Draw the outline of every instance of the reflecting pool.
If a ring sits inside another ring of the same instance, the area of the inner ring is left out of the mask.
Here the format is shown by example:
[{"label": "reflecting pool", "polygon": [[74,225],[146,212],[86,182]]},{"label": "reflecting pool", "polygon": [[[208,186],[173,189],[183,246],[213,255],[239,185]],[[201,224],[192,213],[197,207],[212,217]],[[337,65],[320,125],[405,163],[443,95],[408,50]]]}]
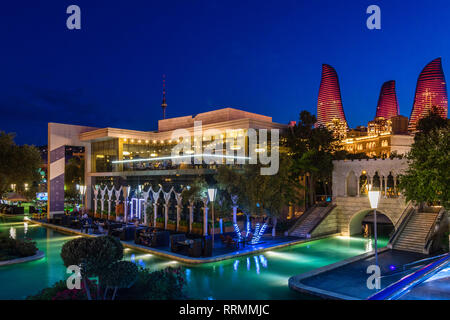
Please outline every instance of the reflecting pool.
[{"label": "reflecting pool", "polygon": [[[372,250],[372,240],[358,237],[331,237],[285,248],[223,261],[196,266],[185,265],[181,263],[130,249],[125,249],[125,259],[151,270],[157,270],[172,266],[181,266],[185,269],[188,286],[188,297],[195,299],[293,299],[306,298],[288,289],[288,281],[289,277],[351,257]],[[46,257],[40,260],[16,265],[0,267],[0,299],[23,299],[27,296],[36,293],[40,290],[68,276],[60,255],[62,245],[67,241],[77,237],[65,235],[47,228],[13,218],[0,217],[0,232],[6,232],[17,238],[30,238],[36,242],[39,249],[45,252]],[[387,245],[387,239],[379,239],[379,247]]]}]

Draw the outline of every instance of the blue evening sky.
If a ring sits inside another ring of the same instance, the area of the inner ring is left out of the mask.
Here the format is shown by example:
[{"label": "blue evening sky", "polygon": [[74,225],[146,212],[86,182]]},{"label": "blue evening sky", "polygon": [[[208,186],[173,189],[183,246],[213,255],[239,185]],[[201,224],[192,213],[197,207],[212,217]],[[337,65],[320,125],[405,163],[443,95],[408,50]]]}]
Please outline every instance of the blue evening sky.
[{"label": "blue evening sky", "polygon": [[[222,107],[233,107],[272,116],[274,121],[284,123],[296,119],[303,108],[315,114],[322,62],[334,66],[339,76],[345,114],[351,127],[366,123],[374,117],[379,91],[383,82],[392,79],[396,80],[401,115],[410,116],[417,77],[424,66],[436,57],[442,57],[444,70],[447,76],[450,47],[450,0],[421,1],[389,0],[380,1],[272,0],[166,0],[156,1],[45,0],[41,1],[6,1],[2,3],[0,25],[0,130],[17,133],[17,143],[46,144],[48,121],[104,127],[108,126],[141,130],[155,130],[162,115],[160,106],[162,74],[167,74],[167,117],[173,117],[199,113]],[[72,4],[81,6],[82,30],[67,30],[66,25],[66,7]],[[382,30],[366,29],[366,7],[374,3],[381,7]]]}]

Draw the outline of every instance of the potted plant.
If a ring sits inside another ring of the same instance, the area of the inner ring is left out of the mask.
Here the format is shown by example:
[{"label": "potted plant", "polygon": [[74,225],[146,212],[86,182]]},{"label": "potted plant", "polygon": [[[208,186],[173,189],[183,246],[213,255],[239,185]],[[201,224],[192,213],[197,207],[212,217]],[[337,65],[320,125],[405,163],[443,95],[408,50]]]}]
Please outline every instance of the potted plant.
[{"label": "potted plant", "polygon": [[223,232],[226,233],[233,232],[234,230],[234,226],[232,222],[233,221],[225,221],[223,224]]},{"label": "potted plant", "polygon": [[[220,234],[220,223],[218,222],[217,221],[214,225],[214,234]],[[210,220],[208,223],[208,233],[211,234],[213,233],[212,227],[212,223]]]},{"label": "potted plant", "polygon": [[116,221],[116,216],[115,212],[111,212],[109,216],[109,220],[112,221]]},{"label": "potted plant", "polygon": [[179,230],[177,231],[184,232],[188,232],[188,222],[185,220],[180,220],[179,225]]},{"label": "potted plant", "polygon": [[167,225],[167,230],[175,231],[176,229],[176,221],[170,220],[168,220]]},{"label": "potted plant", "polygon": [[159,228],[163,229],[164,227],[164,218],[162,217],[158,217],[156,220],[156,227]]},{"label": "potted plant", "polygon": [[192,232],[193,234],[197,234],[202,235],[203,233],[203,224],[200,222],[193,222],[192,225]]}]

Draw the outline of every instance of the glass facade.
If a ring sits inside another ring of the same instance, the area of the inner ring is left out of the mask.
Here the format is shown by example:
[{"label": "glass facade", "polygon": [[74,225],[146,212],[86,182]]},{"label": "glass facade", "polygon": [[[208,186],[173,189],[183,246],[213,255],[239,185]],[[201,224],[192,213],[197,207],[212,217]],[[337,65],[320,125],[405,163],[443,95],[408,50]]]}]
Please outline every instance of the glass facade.
[{"label": "glass facade", "polygon": [[91,145],[91,158],[92,172],[109,172],[116,171],[115,165],[113,165],[113,161],[119,160],[119,139],[109,139],[109,140],[94,142]]},{"label": "glass facade", "polygon": [[[199,164],[194,163],[193,158],[185,158],[187,163],[175,163],[170,159],[163,159],[171,157],[173,148],[180,142],[177,140],[145,140],[121,138],[111,138],[107,140],[92,142],[91,155],[91,173],[135,171],[143,171],[181,169],[216,169],[218,164],[226,164],[226,158],[211,158],[209,164],[203,157],[203,163]],[[238,130],[231,136],[235,139],[230,144],[230,149],[238,156],[248,156],[248,138],[244,130]],[[270,147],[270,130],[268,133],[267,142],[255,145],[255,152],[266,152]],[[194,145],[198,142],[196,137],[191,139],[191,149],[181,151],[177,154],[184,156],[193,155],[195,149]],[[203,137],[197,139],[202,139],[202,153],[210,153],[215,151],[208,151],[207,147],[212,143],[214,144],[214,139],[210,140]],[[222,153],[226,155],[226,135],[220,135],[220,139],[223,144]],[[243,141],[244,154],[241,150],[243,146],[238,144],[239,139]],[[243,164],[233,164],[237,167],[241,167]],[[256,133],[256,143],[259,139]],[[218,151],[218,147],[213,149]]]}]

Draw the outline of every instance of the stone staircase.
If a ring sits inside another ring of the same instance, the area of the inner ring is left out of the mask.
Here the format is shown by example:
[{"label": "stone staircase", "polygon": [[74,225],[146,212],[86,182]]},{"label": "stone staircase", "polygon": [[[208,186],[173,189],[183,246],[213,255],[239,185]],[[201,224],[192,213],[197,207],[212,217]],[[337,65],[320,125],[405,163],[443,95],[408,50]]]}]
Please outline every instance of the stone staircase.
[{"label": "stone staircase", "polygon": [[320,207],[318,206],[313,209],[297,227],[288,234],[288,235],[303,238],[310,238],[310,234],[313,230],[334,207],[335,206]]},{"label": "stone staircase", "polygon": [[413,252],[424,253],[425,248],[428,234],[429,234],[431,228],[433,227],[439,213],[433,212],[421,212],[415,211],[410,218],[398,238],[393,245],[393,249],[398,250],[409,251]]}]

